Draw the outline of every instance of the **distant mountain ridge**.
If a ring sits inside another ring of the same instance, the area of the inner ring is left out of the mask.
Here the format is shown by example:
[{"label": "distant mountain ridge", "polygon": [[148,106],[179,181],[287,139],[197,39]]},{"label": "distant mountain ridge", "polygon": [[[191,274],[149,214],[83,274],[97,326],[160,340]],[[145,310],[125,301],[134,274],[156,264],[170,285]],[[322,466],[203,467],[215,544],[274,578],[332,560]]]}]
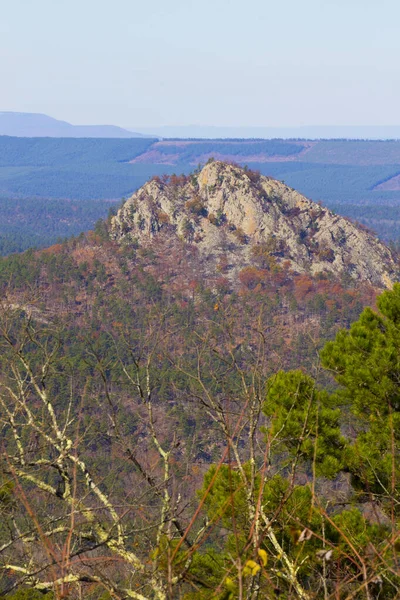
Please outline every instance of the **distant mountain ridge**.
[{"label": "distant mountain ridge", "polygon": [[145,137],[143,134],[126,130],[120,127],[112,125],[73,125],[67,122],[56,119],[44,114],[34,113],[6,112],[0,112],[0,135],[19,137],[48,137],[71,138],[128,138]]}]

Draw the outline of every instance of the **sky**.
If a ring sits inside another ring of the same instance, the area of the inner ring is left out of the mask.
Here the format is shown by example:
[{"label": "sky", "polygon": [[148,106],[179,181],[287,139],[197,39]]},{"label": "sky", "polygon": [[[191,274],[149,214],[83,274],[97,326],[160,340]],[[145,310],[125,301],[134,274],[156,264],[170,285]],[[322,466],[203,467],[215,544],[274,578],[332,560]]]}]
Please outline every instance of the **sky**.
[{"label": "sky", "polygon": [[113,124],[127,127],[155,125],[280,126],[330,125],[399,125],[400,70],[398,61],[400,54],[400,2],[394,0],[135,0],[0,0],[0,110],[43,113],[77,124]]}]

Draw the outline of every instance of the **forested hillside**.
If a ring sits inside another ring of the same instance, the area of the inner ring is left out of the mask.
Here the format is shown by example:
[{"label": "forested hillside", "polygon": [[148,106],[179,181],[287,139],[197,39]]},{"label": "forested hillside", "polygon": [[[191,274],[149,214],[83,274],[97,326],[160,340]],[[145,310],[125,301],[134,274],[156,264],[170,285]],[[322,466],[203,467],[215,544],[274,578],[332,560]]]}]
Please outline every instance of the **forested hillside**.
[{"label": "forested hillside", "polygon": [[99,200],[69,200],[34,198],[4,198],[0,200],[1,214],[2,218],[0,222],[0,255],[7,255],[14,252],[21,252],[29,248],[35,247],[39,248],[49,246],[62,239],[79,234],[92,228],[99,217],[114,209],[116,205],[115,201]]},{"label": "forested hillside", "polygon": [[[0,424],[2,440],[0,459],[0,595],[10,600],[68,599],[202,600],[327,599],[395,600],[400,594],[399,551],[399,343],[400,285],[384,293],[366,281],[330,271],[298,270],[287,261],[277,261],[273,245],[253,254],[253,264],[228,276],[234,250],[227,246],[218,268],[212,267],[192,238],[178,235],[173,222],[156,235],[114,239],[117,217],[97,224],[96,230],[43,250],[0,259]],[[173,178],[164,180],[164,196],[176,194],[177,207],[182,189]],[[229,234],[229,222],[221,218],[218,228]],[[253,186],[255,173],[240,170]]]}]

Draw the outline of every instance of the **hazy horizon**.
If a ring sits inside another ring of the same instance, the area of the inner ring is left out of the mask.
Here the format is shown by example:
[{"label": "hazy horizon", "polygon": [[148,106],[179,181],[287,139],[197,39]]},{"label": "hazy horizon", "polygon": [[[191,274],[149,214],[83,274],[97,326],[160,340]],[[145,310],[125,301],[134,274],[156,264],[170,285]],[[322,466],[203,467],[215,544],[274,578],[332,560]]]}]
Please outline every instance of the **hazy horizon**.
[{"label": "hazy horizon", "polygon": [[397,63],[400,45],[397,29],[400,5],[393,0],[384,0],[378,4],[371,0],[337,0],[333,3],[326,0],[287,0],[278,4],[252,0],[245,5],[237,0],[227,2],[206,0],[200,5],[192,0],[153,1],[150,7],[138,1],[116,0],[111,4],[103,0],[70,1],[66,4],[45,0],[4,2],[0,27],[0,74],[2,85],[2,110],[43,113],[77,125],[111,124],[123,127],[157,127],[194,123],[198,126],[293,127],[322,123],[326,126],[381,126],[397,121],[400,80]]},{"label": "hazy horizon", "polygon": [[112,124],[82,125],[76,125],[64,120],[58,120],[49,115],[41,113],[29,113],[9,111],[0,111],[0,136],[5,135],[17,137],[71,137],[80,138],[84,137],[109,138],[148,137],[169,138],[238,139],[242,138],[253,139],[307,139],[311,140],[326,139],[383,140],[400,139],[400,126],[396,125],[346,126],[313,125],[296,127],[285,126],[281,127],[245,126],[191,125],[132,127],[121,128]]}]

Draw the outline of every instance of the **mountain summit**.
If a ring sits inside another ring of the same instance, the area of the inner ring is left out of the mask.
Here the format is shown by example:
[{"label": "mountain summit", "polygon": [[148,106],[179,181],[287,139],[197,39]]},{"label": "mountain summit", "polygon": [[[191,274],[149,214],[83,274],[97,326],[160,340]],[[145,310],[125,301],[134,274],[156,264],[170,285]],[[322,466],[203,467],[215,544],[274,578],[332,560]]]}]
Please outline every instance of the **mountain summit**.
[{"label": "mountain summit", "polygon": [[154,178],[137,191],[122,207],[112,221],[112,237],[122,243],[138,242],[145,245],[158,236],[178,236],[187,243],[197,246],[208,270],[213,269],[223,260],[225,272],[230,279],[236,278],[239,270],[256,264],[268,269],[278,268],[285,262],[294,272],[316,274],[322,272],[331,272],[336,275],[348,274],[355,280],[366,281],[377,287],[391,287],[398,269],[392,253],[373,233],[311,201],[283,183],[248,169],[218,161],[212,161],[190,176]]}]

